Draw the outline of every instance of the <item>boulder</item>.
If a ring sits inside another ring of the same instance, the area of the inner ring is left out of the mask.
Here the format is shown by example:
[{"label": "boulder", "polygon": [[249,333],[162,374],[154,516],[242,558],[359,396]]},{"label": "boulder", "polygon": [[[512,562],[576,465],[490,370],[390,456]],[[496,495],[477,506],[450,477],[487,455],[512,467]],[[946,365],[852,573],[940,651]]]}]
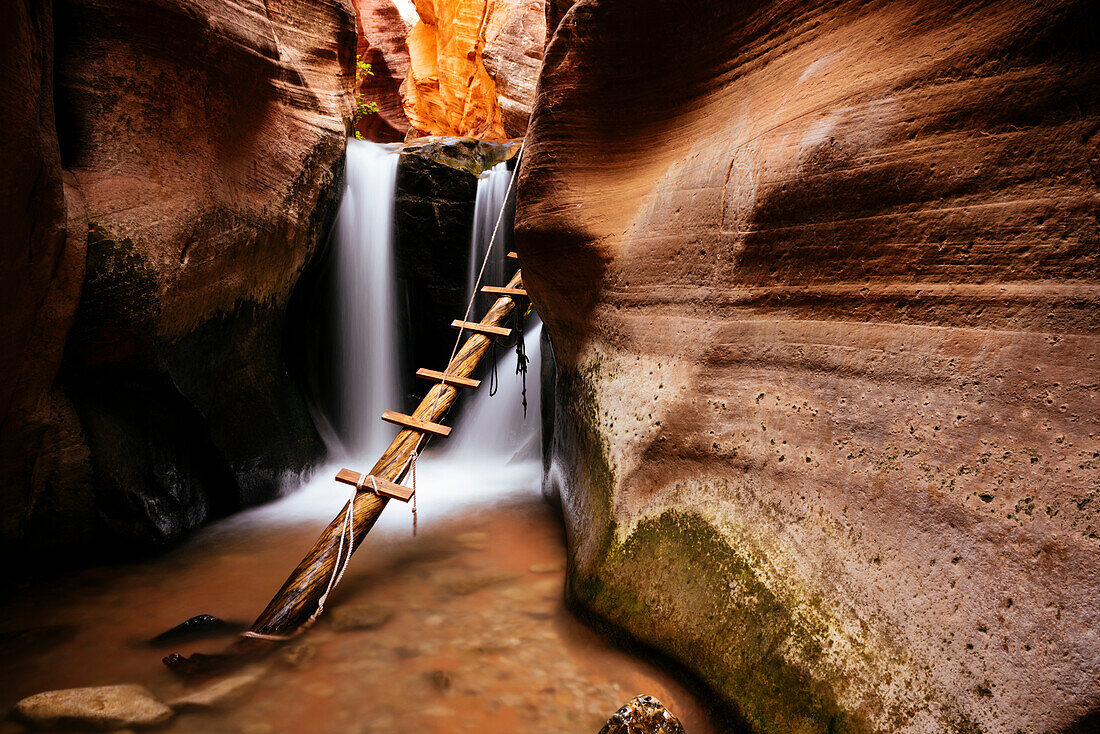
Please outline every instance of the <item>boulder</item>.
[{"label": "boulder", "polygon": [[647,695],[638,695],[615,712],[598,734],[684,734],[684,727],[675,715],[670,712],[656,699]]},{"label": "boulder", "polygon": [[[403,148],[398,170],[395,197],[395,267],[398,283],[398,301],[410,373],[421,367],[441,370],[450,356],[457,333],[449,327],[451,319],[461,319],[467,307],[466,282],[469,264],[478,175],[499,163],[515,156],[520,149],[517,142],[497,143],[458,138],[429,138]],[[418,401],[426,386],[418,380],[407,386]],[[509,245],[503,241],[496,246],[504,249]],[[476,311],[478,319],[484,311]]]},{"label": "boulder", "polygon": [[1100,67],[1089,31],[1098,21],[1095,4],[1075,1],[857,4],[707,1],[684,13],[656,1],[582,0],[567,13],[549,45],[521,170],[516,239],[527,285],[552,341],[557,370],[546,480],[561,497],[571,556],[569,590],[575,601],[695,670],[759,732],[1051,732],[1085,725],[1100,707],[1100,580],[1100,455],[1096,448],[1100,289],[1096,191],[1100,181]]},{"label": "boulder", "polygon": [[13,708],[13,714],[36,728],[50,729],[75,726],[106,730],[128,727],[146,727],[162,724],[172,717],[173,710],[157,699],[143,686],[131,684],[58,690],[40,693],[20,700]]}]

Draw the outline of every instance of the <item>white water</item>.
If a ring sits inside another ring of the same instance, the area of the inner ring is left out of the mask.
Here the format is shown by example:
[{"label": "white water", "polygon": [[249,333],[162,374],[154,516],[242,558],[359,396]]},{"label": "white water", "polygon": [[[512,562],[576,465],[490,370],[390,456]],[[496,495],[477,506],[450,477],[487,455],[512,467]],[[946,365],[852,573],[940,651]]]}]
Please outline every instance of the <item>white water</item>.
[{"label": "white water", "polygon": [[[474,220],[470,242],[466,290],[467,300],[473,295],[476,280],[492,238],[499,214],[508,197],[511,175],[506,163],[502,162],[481,175],[477,183]],[[511,243],[509,222],[502,220],[496,242],[482,278],[481,285],[504,285],[505,255]],[[481,313],[477,313],[476,308],[469,320],[480,320]]]},{"label": "white water", "polygon": [[[270,505],[250,510],[218,525],[227,531],[251,523],[273,524],[322,523],[336,516],[352,490],[332,479],[339,467],[368,471],[398,430],[378,418],[385,409],[402,409],[394,355],[398,354],[394,310],[393,231],[393,193],[398,155],[389,147],[351,139],[348,145],[347,188],[337,219],[339,309],[342,381],[339,389],[346,415],[334,428],[337,432],[329,464],[320,466],[298,491]],[[457,424],[445,419],[443,423],[455,426],[449,439],[435,439],[417,462],[418,519],[422,523],[441,523],[458,509],[541,490],[540,348],[541,322],[533,315],[528,321],[525,338],[528,359],[526,420],[522,405],[522,379],[516,372],[515,349],[497,349],[498,390],[490,397],[488,374],[478,389],[464,396],[466,403]],[[478,182],[467,294],[471,293],[498,216],[508,193],[510,174],[503,163],[490,170]],[[506,215],[482,284],[503,285],[511,222]],[[409,510],[401,502],[391,502],[373,532],[411,532]],[[475,305],[470,320],[479,320],[484,315]],[[411,474],[403,483],[412,485]]]},{"label": "white water", "polygon": [[340,417],[337,423],[339,446],[331,448],[333,453],[356,457],[381,454],[392,437],[392,431],[379,418],[384,410],[402,410],[397,357],[400,353],[398,345],[393,256],[394,195],[398,157],[395,147],[349,139],[346,157],[346,188],[336,222],[338,314],[341,353],[337,355],[339,380]]}]

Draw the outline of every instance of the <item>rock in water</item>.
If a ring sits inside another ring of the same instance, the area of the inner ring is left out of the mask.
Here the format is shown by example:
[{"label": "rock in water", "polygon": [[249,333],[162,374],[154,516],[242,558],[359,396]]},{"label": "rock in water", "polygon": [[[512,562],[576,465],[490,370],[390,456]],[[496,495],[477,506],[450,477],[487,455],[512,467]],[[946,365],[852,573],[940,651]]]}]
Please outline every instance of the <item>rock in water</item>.
[{"label": "rock in water", "polygon": [[392,617],[394,613],[393,609],[377,606],[348,606],[335,609],[331,615],[331,622],[335,630],[342,631],[370,630],[379,628],[386,624]]},{"label": "rock in water", "polygon": [[237,704],[249,694],[263,673],[263,668],[254,668],[239,675],[233,676],[211,683],[171,701],[171,706],[176,709],[187,708],[205,709],[224,708]]},{"label": "rock in water", "polygon": [[173,714],[172,709],[157,699],[143,686],[132,684],[66,689],[40,693],[23,699],[16,704],[13,711],[18,717],[37,728],[51,728],[59,726],[81,726],[107,730],[128,727],[153,726],[167,721]]},{"label": "rock in water", "polygon": [[228,622],[209,614],[203,614],[195,616],[176,626],[150,639],[148,644],[156,646],[178,643],[213,636],[236,633],[242,631],[246,626],[241,623]]},{"label": "rock in water", "polygon": [[680,721],[656,699],[647,695],[639,695],[614,713],[598,734],[684,734],[685,730]]}]

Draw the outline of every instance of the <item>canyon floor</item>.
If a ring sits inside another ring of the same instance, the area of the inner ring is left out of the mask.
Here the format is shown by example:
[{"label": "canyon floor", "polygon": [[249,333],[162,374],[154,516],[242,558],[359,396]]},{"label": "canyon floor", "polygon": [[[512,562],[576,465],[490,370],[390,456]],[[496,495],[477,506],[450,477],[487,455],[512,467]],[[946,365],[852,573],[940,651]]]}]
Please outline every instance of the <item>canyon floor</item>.
[{"label": "canyon floor", "polygon": [[[663,669],[619,648],[577,620],[566,607],[563,593],[565,552],[560,520],[523,475],[511,475],[526,489],[486,492],[469,504],[433,500],[447,491],[446,470],[422,478],[419,532],[414,538],[408,509],[394,502],[358,552],[320,621],[308,632],[245,673],[256,678],[218,709],[182,710],[163,728],[175,732],[261,734],[296,731],[321,732],[597,732],[612,712],[638,694],[654,695],[679,717],[690,734],[718,731],[709,709]],[[218,651],[231,637],[152,647],[147,640],[198,613],[246,623],[256,615],[340,505],[346,493],[323,481],[321,485],[208,527],[179,549],[146,562],[89,569],[72,575],[26,584],[0,604],[0,704],[4,711],[22,697],[48,689],[139,682],[168,702],[188,690],[159,660],[169,652]],[[21,732],[21,726],[6,721],[0,731]],[[472,469],[450,468],[473,480]]]}]

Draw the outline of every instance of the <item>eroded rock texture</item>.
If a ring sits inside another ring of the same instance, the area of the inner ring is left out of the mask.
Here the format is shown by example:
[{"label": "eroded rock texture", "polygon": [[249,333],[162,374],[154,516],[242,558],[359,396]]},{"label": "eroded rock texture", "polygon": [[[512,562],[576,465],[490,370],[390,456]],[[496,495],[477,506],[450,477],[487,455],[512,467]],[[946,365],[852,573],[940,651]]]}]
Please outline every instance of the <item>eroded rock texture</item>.
[{"label": "eroded rock texture", "polygon": [[582,0],[566,15],[549,47],[522,167],[517,242],[527,285],[550,333],[560,372],[547,480],[561,490],[572,556],[570,590],[581,603],[701,672],[761,732],[1047,732],[1095,726],[1100,699],[1100,561],[1098,403],[1098,74],[1095,6],[1085,2],[884,2],[880,3],[704,2],[691,10],[654,1]]},{"label": "eroded rock texture", "polygon": [[535,95],[538,75],[541,68],[546,37],[545,0],[489,0],[486,18],[485,42],[482,52],[483,61],[486,69],[496,84],[498,102],[501,108],[503,126],[508,137],[522,137],[526,131]]},{"label": "eroded rock texture", "polygon": [[[53,30],[44,22],[50,4],[27,11],[31,20],[19,20],[34,77],[26,80],[16,140],[21,168],[4,170],[28,202],[11,220],[33,226],[17,260],[28,275],[4,269],[4,290],[20,302],[4,308],[4,323],[24,345],[12,358],[25,372],[14,382],[20,405],[37,406],[32,422],[17,416],[8,426],[35,428],[21,437],[3,436],[3,540],[22,554],[60,554],[115,545],[155,547],[172,540],[210,515],[272,496],[285,472],[299,471],[321,447],[283,358],[286,306],[297,277],[314,250],[333,206],[350,110],[355,15],[344,0],[252,0],[240,3],[75,0],[53,3]],[[72,173],[62,189],[61,167]]]},{"label": "eroded rock texture", "polygon": [[545,36],[544,0],[415,0],[420,19],[406,39],[412,65],[402,91],[406,115],[415,135],[467,136],[490,141],[523,135],[530,112]]},{"label": "eroded rock texture", "polygon": [[400,89],[409,69],[409,54],[404,40],[411,28],[393,0],[356,0],[357,58],[371,65],[371,74],[362,78],[357,90],[363,102],[374,102],[378,107],[377,112],[360,116],[356,123],[357,132],[365,139],[380,142],[395,142],[403,140],[410,126],[404,112]]}]

